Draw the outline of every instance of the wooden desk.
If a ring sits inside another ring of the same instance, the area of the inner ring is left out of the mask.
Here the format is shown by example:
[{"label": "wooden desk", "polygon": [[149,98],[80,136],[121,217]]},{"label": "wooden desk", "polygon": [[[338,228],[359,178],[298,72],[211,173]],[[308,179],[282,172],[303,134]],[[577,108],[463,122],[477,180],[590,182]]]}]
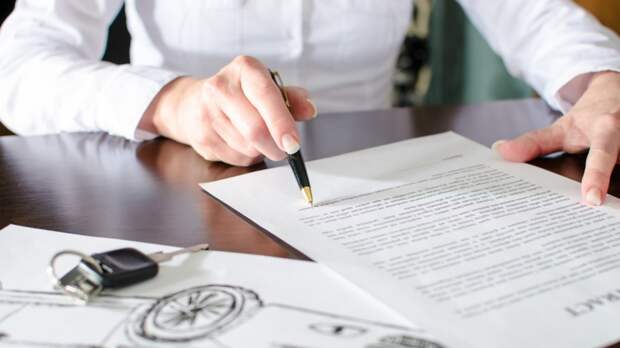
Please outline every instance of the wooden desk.
[{"label": "wooden desk", "polygon": [[[304,258],[284,247],[202,192],[196,183],[219,179],[265,168],[265,163],[248,169],[204,161],[188,147],[163,139],[140,144],[103,134],[87,134],[83,133],[27,137],[0,137],[0,228],[10,223],[95,236],[101,236],[183,246],[201,242],[210,242],[214,249],[285,257]],[[489,147],[497,139],[511,137],[530,129],[546,126],[557,117],[541,101],[533,100],[510,101],[459,107],[429,107],[319,116],[315,121],[319,136],[303,145],[306,159],[318,158],[452,129]],[[559,158],[535,160],[534,164],[578,180],[583,170],[583,156],[563,156]],[[612,185],[612,192],[619,193],[617,185]]]},{"label": "wooden desk", "polygon": [[[264,164],[249,168],[239,168],[204,161],[188,147],[163,139],[139,144],[103,134],[64,134],[32,137],[0,137],[0,228],[10,223],[82,234],[184,246],[207,241],[217,250],[297,258],[303,257],[275,241],[201,191],[197,183],[219,179],[265,168]],[[324,157],[419,136],[452,130],[489,146],[497,139],[515,136],[527,130],[547,126],[557,117],[540,100],[523,100],[459,107],[429,107],[319,116],[315,121],[319,136],[303,145],[307,159]],[[582,176],[584,156],[566,156],[535,160],[533,164],[577,180]],[[615,174],[611,187],[611,193],[620,194],[619,180]]]}]

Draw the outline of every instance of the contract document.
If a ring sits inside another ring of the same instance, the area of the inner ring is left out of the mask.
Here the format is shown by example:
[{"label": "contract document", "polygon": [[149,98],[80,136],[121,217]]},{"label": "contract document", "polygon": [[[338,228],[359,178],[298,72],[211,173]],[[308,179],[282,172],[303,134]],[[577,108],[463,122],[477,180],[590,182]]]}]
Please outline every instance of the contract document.
[{"label": "contract document", "polygon": [[428,330],[444,344],[455,347],[590,347],[608,345],[620,339],[620,200],[609,196],[605,206],[593,208],[581,203],[579,183],[533,166],[503,161],[489,149],[454,133],[445,133],[392,144],[307,163],[316,203],[312,208],[302,202],[289,168],[284,167],[265,170],[201,185],[208,193],[311,258],[330,267],[381,301]]}]

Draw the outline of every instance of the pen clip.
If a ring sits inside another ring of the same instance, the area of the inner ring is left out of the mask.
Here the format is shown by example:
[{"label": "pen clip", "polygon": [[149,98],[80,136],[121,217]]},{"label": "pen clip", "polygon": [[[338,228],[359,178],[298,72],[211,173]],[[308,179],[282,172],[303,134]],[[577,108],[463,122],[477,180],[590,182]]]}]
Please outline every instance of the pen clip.
[{"label": "pen clip", "polygon": [[284,88],[284,84],[278,72],[273,70],[269,69],[270,74],[273,80],[280,91],[286,105],[290,112],[291,107],[289,99],[287,94]]}]

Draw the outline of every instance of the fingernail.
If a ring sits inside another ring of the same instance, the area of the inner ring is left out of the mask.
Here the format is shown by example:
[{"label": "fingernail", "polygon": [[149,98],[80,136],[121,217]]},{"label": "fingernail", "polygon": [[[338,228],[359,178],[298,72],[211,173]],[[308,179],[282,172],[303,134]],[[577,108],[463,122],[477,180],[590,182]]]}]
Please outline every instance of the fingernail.
[{"label": "fingernail", "polygon": [[505,140],[499,140],[492,144],[491,148],[494,152],[499,153],[499,147],[507,141]]},{"label": "fingernail", "polygon": [[289,154],[293,154],[299,151],[300,147],[300,145],[298,141],[291,135],[287,134],[282,137],[282,145],[284,148],[285,152]]},{"label": "fingernail", "polygon": [[602,203],[602,198],[601,191],[595,188],[592,188],[587,192],[586,197],[586,202],[591,205],[594,206],[600,206]]},{"label": "fingernail", "polygon": [[312,118],[316,118],[318,114],[318,110],[315,103],[309,98],[307,98],[306,101],[313,107],[313,111]]}]

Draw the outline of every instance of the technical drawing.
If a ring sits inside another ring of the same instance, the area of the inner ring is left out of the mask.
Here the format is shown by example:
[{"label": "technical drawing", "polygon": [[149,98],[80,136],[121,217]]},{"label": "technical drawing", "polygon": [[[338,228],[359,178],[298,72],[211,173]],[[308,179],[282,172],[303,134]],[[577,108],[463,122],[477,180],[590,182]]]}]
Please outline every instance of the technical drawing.
[{"label": "technical drawing", "polygon": [[264,303],[257,293],[249,289],[231,285],[209,284],[181,290],[159,298],[103,294],[86,306],[80,305],[61,293],[12,290],[0,290],[0,347],[53,347],[78,348],[115,347],[119,348],[140,347],[214,347],[221,348],[244,347],[298,348],[338,347],[383,348],[442,348],[439,344],[423,338],[420,332],[404,327],[277,303]]}]

